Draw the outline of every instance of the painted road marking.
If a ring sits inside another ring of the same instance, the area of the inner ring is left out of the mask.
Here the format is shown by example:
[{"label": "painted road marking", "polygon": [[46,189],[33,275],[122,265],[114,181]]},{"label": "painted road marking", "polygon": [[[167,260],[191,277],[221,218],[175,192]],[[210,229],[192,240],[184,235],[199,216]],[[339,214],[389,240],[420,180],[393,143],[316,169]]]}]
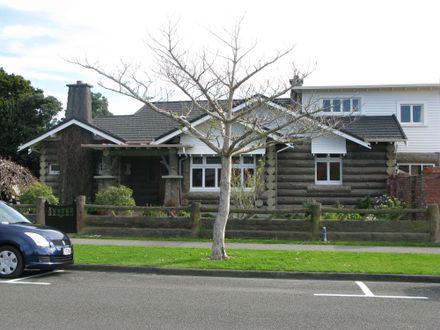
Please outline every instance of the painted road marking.
[{"label": "painted road marking", "polygon": [[406,296],[401,296],[379,295],[374,295],[370,289],[364,283],[360,281],[356,281],[355,283],[360,287],[364,294],[363,295],[349,294],[326,294],[322,293],[314,294],[314,296],[319,296],[340,297],[348,297],[367,298],[376,298],[397,299],[428,299],[428,297]]},{"label": "painted road marking", "polygon": [[35,282],[23,281],[26,280],[33,279],[45,276],[47,276],[54,273],[60,273],[65,271],[63,270],[57,270],[49,272],[41,273],[25,277],[9,280],[4,281],[0,281],[0,284],[10,284],[37,285],[41,285],[46,286],[51,285],[51,283],[45,282]]}]

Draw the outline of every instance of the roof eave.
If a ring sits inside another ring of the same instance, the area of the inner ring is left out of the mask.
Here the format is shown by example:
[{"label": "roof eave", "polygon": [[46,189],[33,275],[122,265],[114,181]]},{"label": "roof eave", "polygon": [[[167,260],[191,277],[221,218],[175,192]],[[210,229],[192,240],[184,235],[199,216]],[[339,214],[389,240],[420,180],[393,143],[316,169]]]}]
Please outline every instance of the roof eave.
[{"label": "roof eave", "polygon": [[25,143],[20,145],[17,150],[19,152],[32,146],[59,132],[72,125],[76,125],[84,129],[88,130],[88,131],[105,139],[116,144],[120,144],[124,143],[124,140],[115,137],[108,133],[107,133],[91,124],[85,123],[77,119],[73,118],[53,128],[46,131],[35,138]]}]

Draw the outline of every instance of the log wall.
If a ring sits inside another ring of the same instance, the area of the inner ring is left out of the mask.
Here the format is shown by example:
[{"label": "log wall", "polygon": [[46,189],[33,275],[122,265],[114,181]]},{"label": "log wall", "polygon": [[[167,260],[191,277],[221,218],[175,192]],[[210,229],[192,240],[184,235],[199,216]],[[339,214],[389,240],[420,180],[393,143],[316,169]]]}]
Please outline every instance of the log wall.
[{"label": "log wall", "polygon": [[289,149],[278,153],[277,166],[277,203],[278,207],[300,206],[304,203],[314,200],[328,206],[340,203],[346,206],[354,206],[358,200],[368,195],[375,196],[386,193],[387,171],[395,162],[394,146],[386,143],[371,144],[372,150],[347,141],[347,154],[343,157],[342,166],[342,185],[338,186],[332,185],[315,185],[315,159],[311,152],[311,143],[306,143],[295,146],[295,150]]},{"label": "log wall", "polygon": [[40,170],[39,177],[41,182],[51,187],[52,187],[54,194],[59,197],[60,196],[59,183],[59,175],[49,175],[49,164],[54,163],[59,164],[58,155],[58,145],[59,141],[55,140],[46,140],[41,144],[40,151]]}]

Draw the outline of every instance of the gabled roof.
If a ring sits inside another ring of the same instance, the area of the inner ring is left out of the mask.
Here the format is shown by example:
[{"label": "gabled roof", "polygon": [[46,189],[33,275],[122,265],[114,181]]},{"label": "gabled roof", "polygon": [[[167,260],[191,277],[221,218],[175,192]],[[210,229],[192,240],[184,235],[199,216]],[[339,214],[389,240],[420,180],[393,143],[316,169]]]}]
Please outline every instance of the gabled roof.
[{"label": "gabled roof", "polygon": [[[100,128],[107,130],[129,142],[151,142],[163,135],[171,131],[176,129],[176,122],[169,118],[152,110],[153,109],[146,105],[132,115],[120,116],[96,117],[93,121],[94,125]],[[188,101],[177,101],[175,102],[156,102],[157,106],[167,110],[179,113],[183,113],[190,110],[189,115],[190,122],[203,114],[197,109],[192,107],[192,103]]]},{"label": "gabled roof", "polygon": [[[154,144],[161,144],[182,133],[185,129],[180,129],[173,120],[152,110],[149,106],[145,106],[133,115],[123,116],[100,117],[94,119],[94,124],[98,127],[111,132],[121,138],[128,142],[148,142]],[[369,142],[384,142],[405,141],[406,137],[396,117],[393,115],[389,116],[362,116],[338,117],[340,124],[330,131],[335,134],[367,147],[369,147]],[[180,101],[176,102],[156,102],[159,107],[178,113],[183,113],[190,110],[188,118],[194,125],[198,125],[209,119],[208,116],[196,108],[193,108],[191,101]],[[271,102],[267,102],[270,106],[287,111],[291,101],[287,98],[281,98]],[[238,100],[235,105],[237,110],[244,104],[244,100]]]},{"label": "gabled roof", "polygon": [[[32,140],[21,145],[18,150],[21,151],[74,124],[87,130],[113,143],[119,144],[140,143],[161,144],[182,133],[185,130],[179,129],[175,121],[154,111],[151,107],[145,105],[133,115],[125,115],[101,117],[94,118],[92,124],[75,119],[66,121],[41,134]],[[384,142],[405,141],[406,137],[396,117],[392,116],[366,116],[340,117],[340,125],[330,130],[332,133],[369,148],[369,142]],[[195,126],[211,118],[193,106],[192,101],[174,101],[172,102],[156,102],[158,107],[180,114],[188,113],[188,118]],[[289,111],[290,99],[281,97],[273,102],[268,102],[269,106],[285,111]],[[244,100],[236,100],[234,111],[238,111],[245,104]]]},{"label": "gabled roof", "polygon": [[121,144],[125,142],[124,140],[110,132],[108,132],[91,124],[82,121],[77,119],[70,119],[70,120],[62,122],[54,127],[44,132],[33,139],[23,144],[18,147],[18,151],[23,150],[51,136],[68,127],[72,125],[76,125],[98,136],[116,144]]},{"label": "gabled roof", "polygon": [[[116,116],[98,117],[93,119],[94,125],[111,132],[129,142],[149,142],[156,141],[162,137],[176,130],[177,126],[174,120],[156,112],[149,105],[145,105],[133,115]],[[195,107],[191,101],[170,101],[168,102],[154,102],[158,107],[179,114],[183,114],[188,113],[188,120],[192,122],[207,115]],[[243,100],[236,100],[233,105],[238,105],[244,102]],[[206,101],[199,101],[202,106],[206,104]]]}]

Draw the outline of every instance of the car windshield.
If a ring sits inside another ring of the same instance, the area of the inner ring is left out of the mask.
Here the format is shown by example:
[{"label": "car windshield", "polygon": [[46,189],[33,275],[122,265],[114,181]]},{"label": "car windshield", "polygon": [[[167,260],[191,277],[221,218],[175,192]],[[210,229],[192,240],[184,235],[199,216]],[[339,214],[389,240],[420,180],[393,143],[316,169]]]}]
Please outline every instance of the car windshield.
[{"label": "car windshield", "polygon": [[27,219],[21,214],[12,208],[8,206],[3,202],[0,202],[0,223],[4,222],[11,223],[29,223],[31,222]]}]

